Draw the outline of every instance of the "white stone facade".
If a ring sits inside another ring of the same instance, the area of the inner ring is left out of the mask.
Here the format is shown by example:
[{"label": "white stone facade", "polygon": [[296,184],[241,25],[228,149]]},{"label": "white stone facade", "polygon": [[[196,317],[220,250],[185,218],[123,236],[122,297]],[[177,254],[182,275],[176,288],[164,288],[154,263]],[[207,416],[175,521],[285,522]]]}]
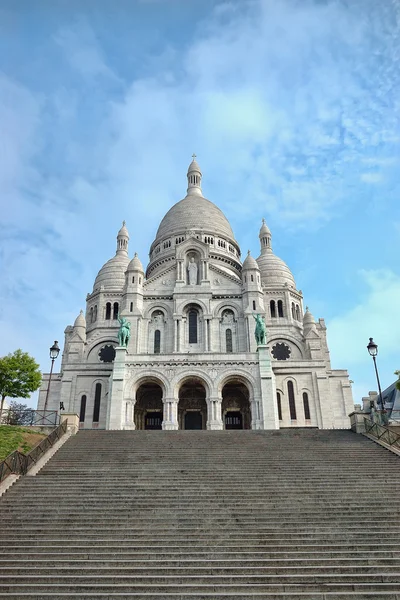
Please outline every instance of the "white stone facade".
[{"label": "white stone facade", "polygon": [[[66,327],[61,372],[52,378],[47,409],[58,410],[61,401],[65,411],[79,413],[83,428],[133,429],[137,428],[190,429],[203,428],[214,429],[233,428],[276,429],[283,427],[349,428],[348,414],[354,409],[347,370],[331,370],[324,319],[316,321],[307,309],[304,315],[302,292],[297,290],[294,278],[288,266],[272,252],[271,233],[264,221],[259,234],[261,253],[257,260],[248,255],[242,265],[240,249],[227,219],[215,205],[203,197],[201,187],[201,170],[194,159],[189,167],[187,196],[171,208],[161,222],[149,254],[150,258],[146,274],[136,253],[131,261],[128,256],[129,235],[124,223],[118,234],[116,255],[105,264],[97,275],[92,293],[86,297],[86,317],[81,312],[73,326]],[[131,325],[131,336],[127,349],[118,347],[118,316],[127,318]],[[267,328],[267,345],[257,347],[254,334],[256,313],[262,315]],[[46,375],[39,396],[38,408],[43,409],[48,380]]]}]

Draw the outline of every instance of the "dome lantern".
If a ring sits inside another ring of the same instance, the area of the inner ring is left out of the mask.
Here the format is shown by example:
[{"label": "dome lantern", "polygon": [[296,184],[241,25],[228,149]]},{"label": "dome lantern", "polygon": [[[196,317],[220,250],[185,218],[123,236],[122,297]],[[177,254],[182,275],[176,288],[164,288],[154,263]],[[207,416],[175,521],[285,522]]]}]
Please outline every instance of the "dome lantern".
[{"label": "dome lantern", "polygon": [[271,232],[266,224],[264,217],[262,220],[262,225],[260,229],[259,236],[261,247],[261,254],[266,253],[264,252],[272,251],[271,238],[272,238],[271,233]]},{"label": "dome lantern", "polygon": [[127,229],[125,219],[122,224],[122,226],[118,233],[117,238],[117,253],[123,253],[128,254],[128,248],[129,234]]},{"label": "dome lantern", "polygon": [[187,174],[188,184],[187,195],[197,195],[202,196],[201,184],[202,174],[199,166],[196,160],[196,154],[192,155],[193,160],[189,166]]}]

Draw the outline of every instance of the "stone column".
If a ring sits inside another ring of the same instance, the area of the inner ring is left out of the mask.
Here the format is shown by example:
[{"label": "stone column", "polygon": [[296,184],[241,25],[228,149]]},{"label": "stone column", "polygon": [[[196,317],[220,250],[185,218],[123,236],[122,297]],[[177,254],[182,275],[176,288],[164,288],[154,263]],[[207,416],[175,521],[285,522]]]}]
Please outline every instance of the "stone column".
[{"label": "stone column", "polygon": [[209,348],[208,331],[208,319],[206,318],[204,318],[204,338],[205,342],[204,347],[204,351],[207,352]]},{"label": "stone column", "polygon": [[206,426],[207,430],[223,430],[222,413],[221,409],[222,407],[222,399],[218,397],[211,397],[207,399],[207,424]]},{"label": "stone column", "polygon": [[127,430],[135,430],[134,415],[134,409],[135,401],[131,400],[128,400],[123,403],[125,408],[124,423],[122,429]]},{"label": "stone column", "polygon": [[[279,429],[279,420],[277,407],[276,394],[275,377],[272,370],[271,361],[269,354],[269,349],[267,345],[260,345],[257,349],[259,363],[261,387],[261,397],[259,400],[255,394],[253,402],[259,402],[259,406],[260,418],[251,417],[256,429]],[[252,412],[257,410],[256,406],[252,407]]]},{"label": "stone column", "polygon": [[162,428],[165,430],[176,430],[179,428],[178,419],[178,400],[174,398],[166,398],[163,402],[163,419]]},{"label": "stone column", "polygon": [[122,429],[125,418],[124,409],[125,411],[125,406],[123,402],[125,366],[125,358],[128,350],[124,347],[116,347],[116,354],[114,362],[112,375],[111,377],[112,381],[110,398],[108,407],[106,427],[108,429]]}]

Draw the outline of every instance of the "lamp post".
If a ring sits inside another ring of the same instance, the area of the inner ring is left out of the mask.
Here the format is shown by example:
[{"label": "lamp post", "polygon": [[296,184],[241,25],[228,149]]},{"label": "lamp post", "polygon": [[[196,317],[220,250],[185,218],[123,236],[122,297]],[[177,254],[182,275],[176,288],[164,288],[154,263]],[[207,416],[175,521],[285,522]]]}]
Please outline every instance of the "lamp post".
[{"label": "lamp post", "polygon": [[45,418],[45,413],[47,409],[47,405],[48,401],[50,387],[53,369],[55,358],[56,360],[59,354],[60,350],[60,349],[58,345],[58,341],[54,341],[54,345],[50,348],[51,367],[50,371],[48,385],[45,399],[44,408],[44,416]]},{"label": "lamp post", "polygon": [[380,401],[381,407],[381,423],[386,425],[386,412],[384,408],[384,404],[383,399],[380,382],[376,361],[376,357],[378,353],[378,346],[373,340],[373,338],[369,338],[369,343],[367,346],[368,351],[370,355],[373,359],[376,376],[377,382]]}]

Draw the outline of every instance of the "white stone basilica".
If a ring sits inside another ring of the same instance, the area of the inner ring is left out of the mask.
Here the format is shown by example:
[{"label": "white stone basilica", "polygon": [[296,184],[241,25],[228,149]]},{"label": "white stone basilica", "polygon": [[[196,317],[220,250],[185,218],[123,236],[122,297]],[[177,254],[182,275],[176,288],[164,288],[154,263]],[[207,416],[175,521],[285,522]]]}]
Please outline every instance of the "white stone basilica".
[{"label": "white stone basilica", "polygon": [[[86,301],[86,316],[81,312],[73,326],[66,327],[61,372],[52,377],[46,409],[58,411],[61,401],[65,411],[79,414],[81,428],[118,429],[273,429],[293,427],[350,428],[348,414],[354,409],[348,371],[331,369],[324,319],[315,322],[311,312],[303,310],[303,298],[287,265],[273,253],[270,231],[263,220],[259,235],[261,251],[257,260],[248,253],[242,265],[240,249],[227,219],[217,206],[203,197],[201,186],[202,174],[195,158],[188,168],[188,188],[186,197],[171,208],[163,218],[151,247],[146,274],[137,253],[131,261],[128,255],[129,234],[124,223],[118,234],[116,255],[101,268]],[[267,330],[267,345],[257,346],[254,334],[256,313],[263,316]],[[131,323],[131,335],[127,348],[118,347],[119,318],[124,317]],[[49,376],[45,374],[37,408],[44,409]]]}]

